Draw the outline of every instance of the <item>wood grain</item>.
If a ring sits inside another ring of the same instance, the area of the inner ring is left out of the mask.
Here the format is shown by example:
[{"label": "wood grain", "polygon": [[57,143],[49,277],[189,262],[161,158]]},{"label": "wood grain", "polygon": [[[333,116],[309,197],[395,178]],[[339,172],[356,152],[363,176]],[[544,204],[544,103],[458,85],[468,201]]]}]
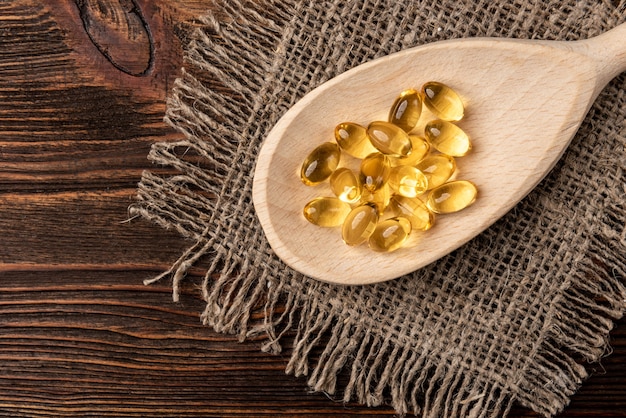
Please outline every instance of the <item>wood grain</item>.
[{"label": "wood grain", "polygon": [[[111,62],[116,53],[105,56],[86,31],[80,5],[120,7],[115,13],[127,12],[122,1],[90,2],[15,0],[0,3],[0,417],[121,417],[296,416],[394,416],[389,408],[367,408],[309,392],[305,380],[283,375],[288,354],[276,356],[261,353],[259,340],[240,344],[234,337],[217,334],[200,325],[198,316],[204,306],[196,287],[200,277],[193,274],[184,286],[179,304],[171,302],[171,290],[166,282],[147,287],[141,281],[165,270],[188,244],[178,234],[128,217],[127,207],[132,202],[142,169],[152,168],[146,158],[151,142],[178,139],[178,135],[161,121],[167,92],[181,64],[181,38],[187,37],[194,19],[205,7],[201,1],[135,1],[156,48],[148,72],[124,71]],[[621,320],[611,336],[615,352],[596,368],[598,373],[584,385],[563,417],[622,416],[626,406],[626,322]],[[515,408],[512,417],[537,416],[522,408]],[[116,34],[108,34],[124,45],[123,25]]]}]

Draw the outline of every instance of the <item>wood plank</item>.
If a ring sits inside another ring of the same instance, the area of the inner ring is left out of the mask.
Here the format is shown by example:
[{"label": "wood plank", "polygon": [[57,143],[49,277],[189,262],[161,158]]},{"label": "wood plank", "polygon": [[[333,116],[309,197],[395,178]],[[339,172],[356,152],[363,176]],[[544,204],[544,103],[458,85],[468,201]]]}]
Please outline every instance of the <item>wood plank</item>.
[{"label": "wood plank", "polygon": [[175,232],[162,230],[145,222],[129,221],[128,206],[133,203],[134,189],[108,190],[101,188],[93,191],[83,190],[65,192],[26,194],[0,194],[0,243],[0,271],[9,269],[16,264],[36,266],[39,271],[59,265],[90,265],[110,269],[112,265],[122,265],[129,269],[136,265],[154,265],[153,271],[166,270],[169,263],[174,261],[187,244]]},{"label": "wood plank", "polygon": [[[180,305],[171,303],[169,288],[164,286],[143,287],[135,281],[138,271],[105,271],[74,270],[48,272],[44,282],[19,272],[5,274],[0,289],[0,319],[3,331],[0,335],[0,356],[2,367],[0,382],[0,405],[13,406],[30,416],[45,416],[49,414],[94,414],[136,416],[147,413],[162,416],[199,416],[203,414],[262,415],[280,414],[284,416],[349,414],[391,415],[388,408],[367,409],[330,400],[321,395],[309,395],[303,380],[282,375],[287,357],[263,354],[258,351],[260,342],[238,343],[234,337],[214,333],[201,326],[194,312],[201,310],[203,304],[193,286],[186,286]],[[614,370],[592,379],[580,393],[582,411],[616,413],[626,405],[614,398],[625,394],[620,376]],[[626,346],[620,345],[609,360],[623,369],[626,358]],[[512,416],[529,416],[525,410],[516,410]]]},{"label": "wood plank", "polygon": [[46,280],[37,284],[23,272],[4,273],[0,293],[0,320],[3,331],[0,335],[0,405],[12,412],[19,410],[30,416],[45,416],[49,414],[93,414],[135,416],[146,414],[165,416],[197,416],[222,413],[271,415],[288,407],[295,413],[343,411],[343,405],[330,402],[324,396],[308,396],[303,380],[284,376],[285,357],[259,353],[259,342],[240,343],[233,337],[211,332],[200,324],[197,314],[203,304],[194,288],[188,286],[180,304],[172,304],[168,286],[143,287],[137,280],[138,271],[74,271],[45,272]]}]

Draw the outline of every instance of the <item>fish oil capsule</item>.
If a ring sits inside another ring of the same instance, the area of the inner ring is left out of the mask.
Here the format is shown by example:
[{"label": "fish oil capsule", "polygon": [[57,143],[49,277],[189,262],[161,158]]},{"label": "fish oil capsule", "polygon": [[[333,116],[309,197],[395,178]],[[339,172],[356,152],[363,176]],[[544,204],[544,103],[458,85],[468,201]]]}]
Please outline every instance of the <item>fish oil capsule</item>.
[{"label": "fish oil capsule", "polygon": [[377,209],[372,204],[363,204],[353,209],[347,216],[342,227],[342,236],[343,240],[347,245],[354,246],[359,245],[367,240],[373,232],[378,222],[379,216]]},{"label": "fish oil capsule", "polygon": [[456,169],[456,163],[453,157],[442,154],[435,154],[426,157],[414,166],[418,169],[425,175],[428,181],[428,189],[434,188],[443,184],[450,179]]},{"label": "fish oil capsule", "polygon": [[374,147],[384,154],[397,157],[406,157],[412,153],[412,145],[408,134],[403,130],[397,126],[388,122],[380,121],[376,121],[369,124],[367,131],[370,140]]},{"label": "fish oil capsule", "polygon": [[341,200],[347,203],[352,204],[358,202],[361,197],[362,192],[362,188],[358,178],[351,170],[345,167],[343,167],[336,170],[330,177],[329,181],[331,190]]},{"label": "fish oil capsule", "polygon": [[372,153],[377,152],[377,149],[373,146],[368,137],[366,128],[358,124],[350,122],[345,122],[337,125],[334,132],[336,142],[342,150],[355,157],[361,159]]},{"label": "fish oil capsule", "polygon": [[435,188],[430,192],[426,203],[429,209],[436,213],[451,213],[459,211],[469,206],[475,201],[477,194],[477,189],[475,185],[468,181],[462,180],[449,182]]},{"label": "fish oil capsule", "polygon": [[421,230],[425,231],[431,228],[435,221],[435,216],[428,208],[424,202],[417,198],[410,198],[398,195],[393,195],[389,204],[389,207],[394,214],[406,218],[411,222],[412,230]]},{"label": "fish oil capsule", "polygon": [[406,157],[390,157],[391,166],[408,165],[415,165],[425,157],[428,153],[430,149],[430,145],[426,139],[418,135],[408,135],[412,145],[412,152]]},{"label": "fish oil capsule", "polygon": [[361,203],[368,203],[374,205],[378,211],[379,215],[382,215],[389,204],[392,194],[389,184],[386,183],[380,188],[373,192],[364,189],[362,194]]},{"label": "fish oil capsule", "polygon": [[428,181],[425,175],[415,167],[403,165],[401,166],[393,167],[390,172],[388,183],[392,190],[402,196],[409,197],[415,197],[425,192],[428,188]]},{"label": "fish oil capsule", "polygon": [[443,153],[455,157],[460,157],[465,155],[471,148],[471,144],[468,135],[462,129],[450,122],[439,120],[435,120],[428,123],[425,127],[425,136],[434,148]]},{"label": "fish oil capsule", "polygon": [[464,115],[464,108],[462,100],[454,90],[442,83],[431,81],[423,85],[421,90],[424,104],[437,118],[448,121],[457,121],[462,119]]},{"label": "fish oil capsule", "polygon": [[422,101],[419,92],[413,89],[407,89],[400,93],[399,97],[394,102],[390,110],[388,121],[404,130],[407,133],[414,129],[417,124],[421,114],[422,108]]},{"label": "fish oil capsule", "polygon": [[307,156],[302,165],[300,175],[302,182],[306,185],[312,186],[320,183],[328,179],[338,166],[341,153],[339,146],[336,143],[326,142],[317,147]]},{"label": "fish oil capsule", "polygon": [[390,169],[390,162],[388,157],[380,153],[373,153],[364,158],[361,163],[360,168],[359,179],[363,187],[369,191],[374,192],[382,187],[388,180]]},{"label": "fish oil capsule", "polygon": [[315,225],[323,227],[333,227],[342,225],[346,217],[351,212],[351,207],[346,203],[334,197],[318,197],[306,204],[303,210],[304,217],[310,222]]},{"label": "fish oil capsule", "polygon": [[394,217],[379,222],[374,231],[369,238],[368,243],[371,249],[378,252],[391,252],[397,250],[405,243],[411,232],[411,225],[410,221],[403,217]]}]

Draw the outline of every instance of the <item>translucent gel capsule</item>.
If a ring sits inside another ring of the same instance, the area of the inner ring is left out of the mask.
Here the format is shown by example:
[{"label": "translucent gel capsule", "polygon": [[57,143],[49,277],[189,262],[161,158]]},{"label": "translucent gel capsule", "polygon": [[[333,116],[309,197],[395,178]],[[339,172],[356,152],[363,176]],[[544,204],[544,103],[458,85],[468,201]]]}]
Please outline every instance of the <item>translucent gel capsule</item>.
[{"label": "translucent gel capsule", "polygon": [[475,185],[468,181],[462,180],[449,182],[435,188],[430,192],[426,203],[429,209],[434,212],[443,214],[457,212],[469,206],[475,201],[477,194],[477,189]]},{"label": "translucent gel capsule", "polygon": [[370,141],[367,132],[366,128],[358,124],[350,122],[345,122],[336,126],[334,133],[335,135],[335,139],[340,148],[349,154],[357,158],[362,159],[368,155],[377,151]]},{"label": "translucent gel capsule", "polygon": [[425,136],[434,148],[443,153],[455,157],[460,157],[465,155],[471,148],[471,144],[468,135],[462,129],[450,122],[439,120],[435,120],[428,123],[425,127]]},{"label": "translucent gel capsule", "polygon": [[410,198],[397,195],[394,195],[391,199],[389,206],[394,215],[403,217],[409,220],[411,223],[413,230],[427,230],[431,228],[435,220],[435,216],[428,208],[424,202],[417,198]]},{"label": "translucent gel capsule", "polygon": [[373,192],[364,189],[362,194],[361,203],[366,203],[373,204],[377,208],[379,215],[382,215],[389,204],[392,194],[389,184],[385,184],[381,187]]},{"label": "translucent gel capsule", "polygon": [[428,153],[430,149],[430,145],[426,139],[418,135],[409,135],[410,140],[412,145],[412,152],[406,157],[390,157],[391,166],[406,165],[415,165],[425,157]]},{"label": "translucent gel capsule", "polygon": [[347,203],[352,204],[358,202],[361,197],[362,192],[362,188],[358,178],[350,169],[343,167],[336,170],[330,177],[329,181],[331,190],[341,200]]},{"label": "translucent gel capsule", "polygon": [[304,217],[310,222],[315,225],[323,227],[333,227],[342,225],[346,217],[351,212],[351,207],[347,203],[343,202],[337,198],[331,197],[319,197],[306,204],[303,210]]},{"label": "translucent gel capsule", "polygon": [[445,183],[452,176],[456,169],[456,163],[453,157],[441,154],[434,154],[436,155],[431,155],[425,158],[414,166],[421,171],[426,177],[428,181],[428,189],[432,189]]},{"label": "translucent gel capsule", "polygon": [[359,179],[363,187],[369,191],[374,192],[383,186],[388,180],[390,169],[391,168],[389,158],[381,153],[375,153],[369,155],[362,160],[360,168]]},{"label": "translucent gel capsule", "polygon": [[409,132],[414,129],[417,124],[421,114],[422,108],[422,102],[419,92],[413,89],[407,89],[400,94],[393,104],[390,110],[388,121],[404,130],[405,132]]},{"label": "translucent gel capsule", "polygon": [[307,156],[302,165],[300,175],[301,179],[304,184],[309,186],[318,184],[328,179],[337,167],[340,159],[341,152],[338,144],[327,142],[316,148]]},{"label": "translucent gel capsule", "polygon": [[388,184],[397,194],[407,197],[415,197],[425,192],[428,188],[428,181],[426,176],[421,171],[414,167],[404,165],[391,168]]},{"label": "translucent gel capsule", "polygon": [[379,222],[371,236],[369,237],[368,244],[371,249],[378,252],[391,252],[401,248],[409,236],[411,231],[411,225],[410,221],[402,217],[397,217],[395,218],[390,218]]},{"label": "translucent gel capsule", "polygon": [[462,119],[464,115],[464,107],[461,99],[455,91],[449,87],[439,82],[427,82],[422,87],[423,103],[437,118],[448,121],[457,121]]},{"label": "translucent gel capsule", "polygon": [[353,209],[347,216],[342,227],[342,237],[345,243],[352,246],[358,245],[366,241],[373,232],[376,227],[379,217],[378,212],[374,206],[369,204],[363,204]]},{"label": "translucent gel capsule", "polygon": [[397,157],[407,157],[412,151],[412,145],[408,134],[396,125],[386,122],[380,121],[376,121],[369,124],[367,131],[370,140],[374,147],[384,154]]}]

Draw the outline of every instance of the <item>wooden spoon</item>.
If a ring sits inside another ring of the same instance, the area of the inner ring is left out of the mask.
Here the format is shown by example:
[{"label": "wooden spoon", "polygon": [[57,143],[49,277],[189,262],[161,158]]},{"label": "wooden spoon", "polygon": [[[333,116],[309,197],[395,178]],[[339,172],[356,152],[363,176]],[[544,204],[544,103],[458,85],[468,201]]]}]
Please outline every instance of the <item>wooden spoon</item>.
[{"label": "wooden spoon", "polygon": [[[257,214],[271,247],[284,262],[301,273],[326,282],[345,284],[369,284],[393,279],[418,269],[451,252],[490,226],[530,192],[553,167],[568,145],[596,97],[608,82],[626,69],[626,23],[592,39],[572,42],[477,38],[442,41],[402,51],[361,65],[330,80],[309,93],[286,113],[267,136],[258,158],[253,185],[253,200]],[[459,124],[472,138],[473,150],[458,160],[458,178],[470,180],[478,186],[479,196],[474,204],[461,212],[439,216],[434,227],[426,232],[414,232],[405,247],[392,253],[375,253],[366,246],[350,247],[342,242],[340,229],[314,226],[304,219],[302,209],[308,201],[320,195],[332,196],[328,185],[307,187],[300,181],[299,170],[303,160],[313,148],[326,141],[333,141],[333,130],[338,123],[349,121],[365,124],[375,120],[386,120],[389,108],[399,93],[406,88],[418,88],[427,81],[440,81],[454,88],[465,101],[465,117]]]}]

